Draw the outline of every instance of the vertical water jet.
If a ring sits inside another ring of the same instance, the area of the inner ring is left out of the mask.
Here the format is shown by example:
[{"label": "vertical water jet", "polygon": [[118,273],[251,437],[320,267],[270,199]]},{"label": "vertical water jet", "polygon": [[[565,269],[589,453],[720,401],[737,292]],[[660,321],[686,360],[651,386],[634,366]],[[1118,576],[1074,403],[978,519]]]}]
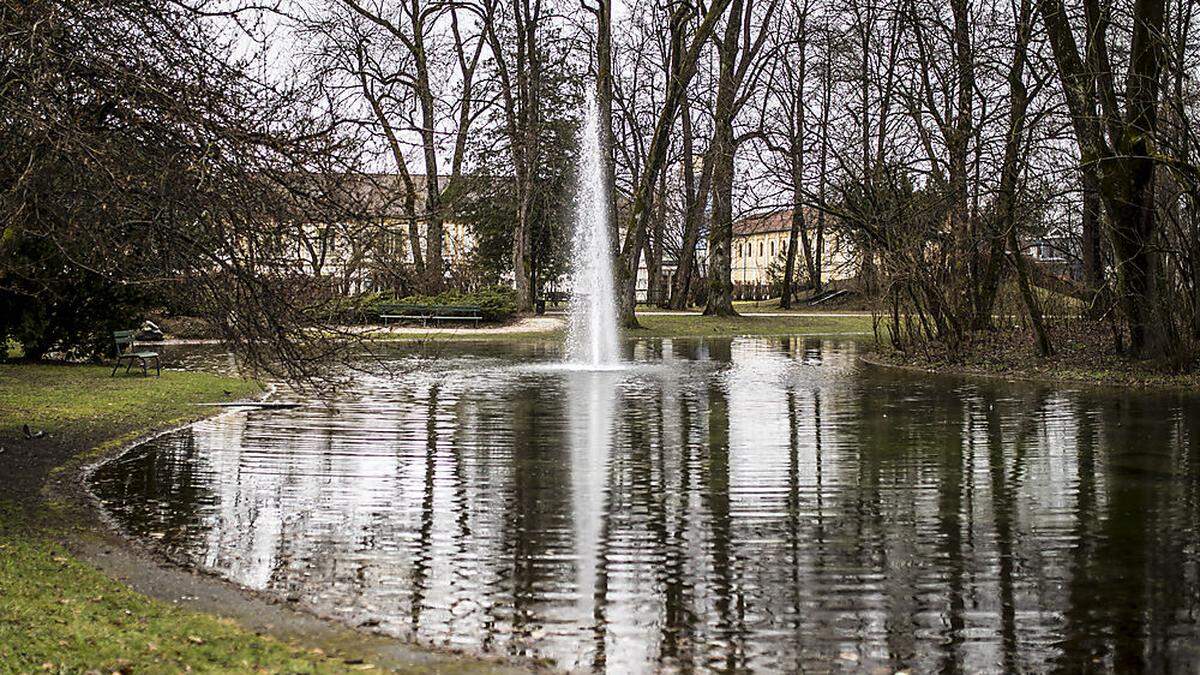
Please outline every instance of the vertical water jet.
[{"label": "vertical water jet", "polygon": [[619,358],[619,343],[612,263],[612,245],[609,228],[611,186],[606,184],[601,145],[598,107],[594,95],[589,93],[584,126],[582,130],[574,228],[571,286],[572,292],[568,310],[567,357],[569,362],[591,368],[602,368],[617,365]]}]

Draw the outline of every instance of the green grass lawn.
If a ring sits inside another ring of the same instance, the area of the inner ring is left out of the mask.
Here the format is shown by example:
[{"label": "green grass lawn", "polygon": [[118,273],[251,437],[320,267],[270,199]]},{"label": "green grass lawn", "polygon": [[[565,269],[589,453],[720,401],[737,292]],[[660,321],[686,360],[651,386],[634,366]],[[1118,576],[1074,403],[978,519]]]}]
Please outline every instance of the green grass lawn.
[{"label": "green grass lawn", "polygon": [[638,317],[643,329],[629,330],[625,334],[634,337],[710,337],[733,336],[759,336],[801,334],[872,334],[871,316],[800,316],[766,317],[744,316],[727,318],[692,315],[654,315]]},{"label": "green grass lawn", "polygon": [[24,531],[13,522],[19,519],[0,514],[0,660],[7,672],[100,672],[171,673],[189,670],[212,672],[339,672],[336,663],[294,647],[248,633],[230,622],[180,609],[139,594],[73,558],[59,546],[35,531]]},{"label": "green grass lawn", "polygon": [[116,377],[111,377],[109,367],[44,364],[0,364],[0,435],[7,435],[26,423],[52,434],[84,435],[97,430],[114,429],[119,433],[145,427],[159,427],[195,416],[201,412],[196,403],[238,399],[257,393],[262,389],[254,382],[204,373],[164,371],[161,377],[124,374],[123,368]]},{"label": "green grass lawn", "polygon": [[[872,333],[871,315],[840,316],[800,315],[796,316],[764,317],[751,314],[733,318],[707,317],[697,314],[650,315],[639,314],[640,329],[625,331],[626,336],[638,338],[762,336],[798,334],[819,334]],[[475,341],[482,342],[507,342],[531,340],[560,340],[565,336],[562,328],[548,331],[504,333],[478,333],[468,329],[449,329],[443,332],[422,334],[392,333],[374,338],[380,341],[415,342]]]},{"label": "green grass lawn", "polygon": [[[349,669],[339,661],[248,632],[230,622],[186,610],[143,596],[69,555],[55,540],[57,525],[46,525],[36,509],[0,502],[0,671],[173,673],[191,670],[206,672],[339,672]],[[164,372],[162,378],[110,377],[108,369],[100,366],[0,365],[0,444],[14,441],[22,424],[46,431],[49,436],[29,443],[62,444],[89,443],[76,449],[86,452],[94,443],[113,442],[139,432],[186,421],[204,413],[195,403],[237,399],[260,391],[255,383],[208,374]],[[20,480],[11,476],[0,477],[0,500],[4,493],[3,480]]]}]

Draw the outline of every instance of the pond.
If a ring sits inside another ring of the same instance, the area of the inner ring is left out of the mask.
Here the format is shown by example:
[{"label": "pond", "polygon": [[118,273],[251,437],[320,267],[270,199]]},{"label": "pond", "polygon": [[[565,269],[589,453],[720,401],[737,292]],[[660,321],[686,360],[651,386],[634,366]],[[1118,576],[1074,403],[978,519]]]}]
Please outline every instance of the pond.
[{"label": "pond", "polygon": [[558,367],[559,350],[542,344],[448,346],[432,359],[397,355],[398,374],[362,376],[354,390],[330,405],[228,414],[158,438],[99,469],[93,489],[120,527],[166,554],[351,623],[430,645],[546,659],[561,668],[588,671],[915,671],[1190,670],[1200,657],[1200,401],[1182,394],[1138,394],[900,374],[859,364],[854,341],[813,337],[629,342],[624,346],[633,368],[608,372],[575,372]]}]

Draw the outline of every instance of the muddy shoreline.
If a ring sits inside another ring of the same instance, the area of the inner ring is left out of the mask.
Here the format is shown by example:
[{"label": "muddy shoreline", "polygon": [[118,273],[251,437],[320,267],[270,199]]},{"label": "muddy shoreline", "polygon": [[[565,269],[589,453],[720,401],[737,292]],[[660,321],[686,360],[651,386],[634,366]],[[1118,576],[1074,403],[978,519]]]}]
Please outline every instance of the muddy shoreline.
[{"label": "muddy shoreline", "polygon": [[928,376],[1019,383],[1058,387],[1065,387],[1103,391],[1134,391],[1144,394],[1188,394],[1196,392],[1196,384],[1152,381],[1122,381],[1060,376],[1044,371],[1031,372],[1020,369],[1002,372],[978,369],[967,366],[940,363],[936,365],[918,365],[913,363],[893,361],[876,352],[858,355],[858,360],[869,367]]}]

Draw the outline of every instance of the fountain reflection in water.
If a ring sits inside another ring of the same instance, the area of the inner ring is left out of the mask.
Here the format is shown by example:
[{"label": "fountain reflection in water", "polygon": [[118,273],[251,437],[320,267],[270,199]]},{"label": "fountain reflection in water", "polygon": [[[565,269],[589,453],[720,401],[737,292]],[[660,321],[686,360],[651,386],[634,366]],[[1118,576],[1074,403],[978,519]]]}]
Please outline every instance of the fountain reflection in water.
[{"label": "fountain reflection in water", "polygon": [[[572,373],[567,383],[567,410],[576,422],[569,430],[572,519],[574,525],[575,585],[576,617],[591,617],[591,628],[602,639],[606,631],[600,618],[604,613],[603,604],[598,601],[606,595],[602,577],[605,522],[609,513],[608,494],[609,458],[614,430],[617,402],[617,391],[624,374],[615,372]],[[593,666],[603,665],[603,653],[592,654]]]},{"label": "fountain reflection in water", "polygon": [[613,368],[618,365],[618,338],[612,264],[612,246],[609,229],[611,201],[610,186],[606,183],[600,140],[599,112],[594,97],[589,96],[581,142],[574,234],[572,284],[572,293],[569,309],[567,344],[567,361],[573,365],[591,369]]},{"label": "fountain reflection in water", "polygon": [[91,485],[120,529],[162,553],[325,614],[423,644],[545,659],[564,671],[651,672],[1143,672],[1184,672],[1200,658],[1200,576],[1194,573],[1200,518],[1200,398],[942,379],[859,367],[857,343],[806,337],[638,341],[621,354],[629,370],[596,372],[530,367],[560,357],[536,343],[446,345],[435,370],[418,369],[407,355],[394,365],[407,376],[363,375],[336,405],[230,414],[163,436],[98,469]]}]

